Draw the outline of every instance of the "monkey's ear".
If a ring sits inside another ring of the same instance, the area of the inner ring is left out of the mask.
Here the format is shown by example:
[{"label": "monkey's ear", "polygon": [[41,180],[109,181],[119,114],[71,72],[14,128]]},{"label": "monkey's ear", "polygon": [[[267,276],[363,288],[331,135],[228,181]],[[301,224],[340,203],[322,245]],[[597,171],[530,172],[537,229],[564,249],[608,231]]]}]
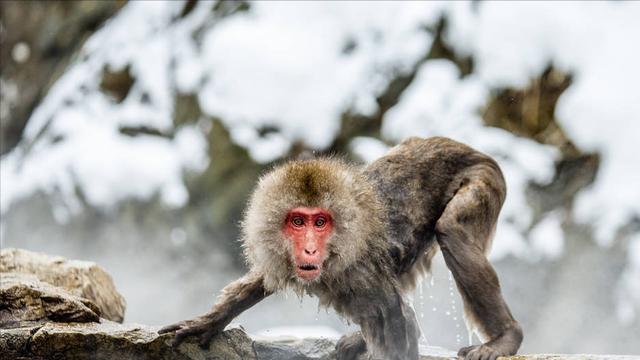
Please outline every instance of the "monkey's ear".
[{"label": "monkey's ear", "polygon": [[310,150],[304,150],[299,153],[299,154],[295,156],[294,160],[303,161],[312,160],[316,159],[316,156],[314,152]]}]

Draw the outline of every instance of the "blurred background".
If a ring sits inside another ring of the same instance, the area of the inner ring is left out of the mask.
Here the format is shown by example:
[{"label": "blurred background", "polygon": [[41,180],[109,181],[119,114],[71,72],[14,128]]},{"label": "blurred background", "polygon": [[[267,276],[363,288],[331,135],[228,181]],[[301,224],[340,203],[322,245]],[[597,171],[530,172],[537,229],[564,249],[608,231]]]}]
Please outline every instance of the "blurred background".
[{"label": "blurred background", "polygon": [[[449,136],[494,156],[504,170],[509,190],[491,255],[509,305],[526,332],[522,352],[640,353],[640,164],[637,151],[640,140],[640,3],[636,2],[224,2],[190,1],[1,1],[0,6],[0,212],[1,247],[17,247],[101,263],[112,276],[128,304],[125,321],[159,325],[195,316],[209,309],[221,287],[246,271],[237,238],[244,205],[259,175],[277,163],[305,151],[342,156],[356,162],[369,163],[407,136]],[[318,309],[317,300],[282,293],[268,299],[235,320],[255,335],[339,336],[353,328],[330,311]],[[439,258],[431,278],[426,278],[411,297],[424,334],[423,343],[456,349],[469,343],[460,301],[450,274]]]}]

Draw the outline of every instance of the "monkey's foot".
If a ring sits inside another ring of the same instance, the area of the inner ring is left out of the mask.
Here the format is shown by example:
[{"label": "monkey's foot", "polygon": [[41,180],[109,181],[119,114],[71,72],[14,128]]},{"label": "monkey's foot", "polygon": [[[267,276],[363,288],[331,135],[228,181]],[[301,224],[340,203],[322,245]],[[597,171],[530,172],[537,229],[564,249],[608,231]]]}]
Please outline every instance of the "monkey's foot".
[{"label": "monkey's foot", "polygon": [[523,338],[522,330],[518,323],[514,321],[511,327],[504,331],[502,335],[495,338],[484,344],[466,347],[459,350],[458,355],[466,360],[494,360],[501,356],[508,356],[516,354],[522,342]]},{"label": "monkey's foot", "polygon": [[493,349],[489,346],[485,344],[481,345],[476,345],[465,347],[459,350],[458,356],[464,358],[464,360],[496,360],[499,356],[503,356],[508,354],[503,354]]},{"label": "monkey's foot", "polygon": [[360,332],[356,332],[344,336],[340,339],[336,345],[336,360],[352,360],[357,359],[358,355],[366,352],[366,345],[365,341]]},{"label": "monkey's foot", "polygon": [[188,337],[197,336],[199,345],[203,349],[208,347],[212,338],[223,330],[227,323],[225,323],[212,316],[205,315],[194,319],[182,321],[174,324],[163,327],[157,332],[160,334],[175,332],[175,336],[171,346],[176,347]]}]

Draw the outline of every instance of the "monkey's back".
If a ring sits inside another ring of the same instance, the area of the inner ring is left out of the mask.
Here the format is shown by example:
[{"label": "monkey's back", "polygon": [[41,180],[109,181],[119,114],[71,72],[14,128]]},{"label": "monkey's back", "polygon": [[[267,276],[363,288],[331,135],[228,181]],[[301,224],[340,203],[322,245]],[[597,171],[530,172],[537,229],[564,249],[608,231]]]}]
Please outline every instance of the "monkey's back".
[{"label": "monkey's back", "polygon": [[435,226],[447,204],[462,185],[474,178],[484,181],[498,181],[494,185],[503,192],[501,203],[504,198],[504,182],[497,164],[489,157],[463,144],[444,137],[434,137],[425,139],[412,137],[390,150],[388,154],[377,160],[364,169],[364,173],[376,187],[381,200],[387,211],[387,238],[389,242],[391,255],[399,275],[408,274],[407,279],[412,286],[418,273],[428,270],[431,259],[437,249],[435,239]]}]

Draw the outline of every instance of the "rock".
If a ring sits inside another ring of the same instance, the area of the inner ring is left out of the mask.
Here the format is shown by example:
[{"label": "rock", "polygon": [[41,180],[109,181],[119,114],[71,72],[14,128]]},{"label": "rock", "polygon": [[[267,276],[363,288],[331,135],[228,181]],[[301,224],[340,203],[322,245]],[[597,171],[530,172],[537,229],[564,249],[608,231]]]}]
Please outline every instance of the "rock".
[{"label": "rock", "polygon": [[261,341],[254,341],[254,348],[257,359],[332,359],[331,354],[335,347],[335,343],[328,339],[298,339],[291,339],[272,341],[265,340]]},{"label": "rock", "polygon": [[0,297],[2,301],[0,308],[0,327],[14,326],[22,322],[35,322],[49,320],[67,322],[99,322],[100,309],[91,301],[74,295],[66,291],[39,280],[34,275],[17,273],[3,273],[0,285]]},{"label": "rock", "polygon": [[99,309],[97,313],[106,319],[118,322],[123,321],[126,304],[124,298],[117,291],[111,277],[103,269],[93,262],[70,260],[61,257],[57,257],[25,250],[9,248],[0,250],[0,270],[4,284],[6,273],[25,273],[32,274],[41,281],[66,290],[71,294],[89,300]]},{"label": "rock", "polygon": [[[240,328],[232,328],[214,338],[209,348],[204,350],[198,347],[194,339],[188,339],[176,349],[171,348],[170,344],[173,334],[157,335],[157,327],[132,324],[120,324],[102,319],[100,323],[68,324],[49,323],[44,325],[26,326],[10,329],[0,329],[0,359],[63,359],[74,360],[93,359],[100,360],[115,359],[132,360],[159,359],[195,360],[214,359],[280,360],[291,359],[301,360],[320,359],[335,359],[334,342],[326,339],[282,340],[253,340]],[[588,355],[545,355],[519,355],[500,359],[523,360],[630,360],[638,357],[630,356]],[[442,360],[455,358],[456,356],[428,353],[421,355],[421,360]]]},{"label": "rock", "polygon": [[[204,350],[198,346],[195,339],[189,339],[174,350],[170,344],[173,334],[157,335],[157,327],[132,324],[120,324],[101,319],[101,323],[71,324],[50,323],[43,325],[0,330],[0,346],[2,358],[67,359],[71,360],[90,359],[160,359],[226,359],[230,360],[259,359],[328,359],[334,345],[329,340],[321,348],[314,348],[314,344],[321,344],[322,340],[307,340],[303,341],[307,346],[302,346],[296,351],[296,344],[286,344],[263,342],[255,342],[240,328],[229,329],[213,340],[208,349]],[[262,349],[257,353],[256,348]]]},{"label": "rock", "polygon": [[[171,356],[162,356],[158,351],[168,350],[168,347],[161,345],[161,341],[155,332],[136,325],[120,325],[103,319],[101,323],[78,324],[64,324],[48,323],[43,325],[27,326],[11,329],[0,329],[0,347],[2,351],[0,358],[69,359],[99,359],[116,358],[129,359],[138,358],[142,359],[153,358],[163,359]],[[180,359],[186,358],[169,353],[173,358]]]}]

